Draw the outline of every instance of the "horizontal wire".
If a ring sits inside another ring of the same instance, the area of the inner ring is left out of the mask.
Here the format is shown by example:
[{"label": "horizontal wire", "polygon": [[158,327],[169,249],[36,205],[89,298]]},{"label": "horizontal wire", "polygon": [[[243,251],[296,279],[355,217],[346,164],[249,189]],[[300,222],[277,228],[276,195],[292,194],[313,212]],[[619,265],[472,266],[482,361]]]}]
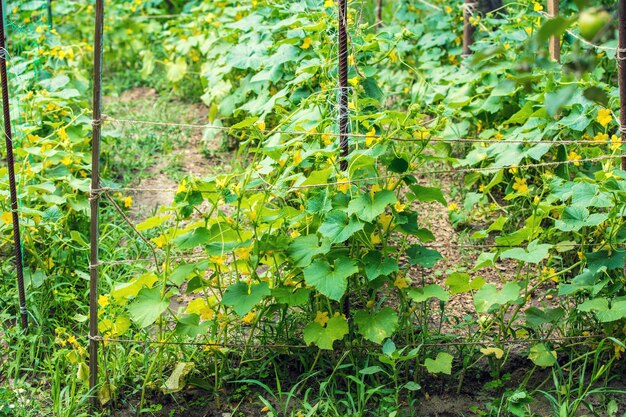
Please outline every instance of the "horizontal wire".
[{"label": "horizontal wire", "polygon": [[[321,188],[332,186],[371,181],[377,181],[387,179],[397,179],[399,180],[408,175],[428,175],[451,174],[491,172],[502,170],[512,170],[543,167],[549,167],[574,164],[579,165],[586,162],[596,162],[624,158],[626,154],[620,154],[618,155],[607,155],[598,157],[560,161],[553,161],[514,165],[510,165],[499,167],[453,168],[441,170],[420,171],[416,170],[401,174],[351,179],[347,179],[329,182],[322,184],[315,184],[294,186],[290,186],[287,191],[302,189]],[[108,192],[118,192],[123,191],[140,192],[148,191],[157,192],[177,192],[179,188],[152,188],[130,187],[103,187],[91,190],[93,193]],[[277,185],[270,184],[269,188],[252,188],[246,189],[243,191],[269,191]]]},{"label": "horizontal wire", "polygon": [[[240,348],[276,348],[307,349],[313,347],[308,345],[284,344],[256,344],[236,343],[196,342],[190,341],[186,342],[178,341],[142,340],[129,339],[109,338],[100,336],[88,336],[88,339],[105,344],[108,343],[150,345],[175,345],[190,346]],[[558,342],[606,338],[609,336],[603,335],[590,335],[586,336],[569,336],[542,338],[516,339],[468,341],[450,342],[415,343],[403,345],[403,347],[450,347],[465,346],[488,345],[521,345],[545,342]],[[380,347],[379,345],[371,344],[365,344],[361,347]]]},{"label": "horizontal wire", "polygon": [[[537,140],[533,141],[512,139],[513,140],[495,139],[465,138],[411,138],[392,136],[348,133],[342,136],[352,138],[362,138],[376,140],[390,140],[400,142],[428,142],[459,143],[480,143],[521,144],[550,144],[554,146],[558,146],[566,144],[581,144],[597,146],[613,145],[609,141],[599,142],[592,139],[582,140]],[[315,136],[339,136],[339,133],[327,132],[293,131],[283,131],[272,129],[263,129],[251,127],[233,127],[205,124],[177,123],[130,119],[121,119],[111,118],[107,116],[101,122],[148,125],[201,129],[207,129],[227,131],[234,131],[254,132],[266,134],[277,134]]]}]

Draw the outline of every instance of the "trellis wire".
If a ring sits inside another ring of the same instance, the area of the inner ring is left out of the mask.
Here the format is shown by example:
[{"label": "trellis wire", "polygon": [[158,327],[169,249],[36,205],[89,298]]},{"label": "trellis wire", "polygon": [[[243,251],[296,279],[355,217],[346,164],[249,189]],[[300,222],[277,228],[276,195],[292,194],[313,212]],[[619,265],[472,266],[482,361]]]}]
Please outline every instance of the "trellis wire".
[{"label": "trellis wire", "polygon": [[[544,140],[492,139],[468,138],[440,138],[434,137],[414,138],[380,135],[381,134],[373,135],[358,133],[345,133],[343,136],[350,138],[368,138],[378,140],[389,140],[401,142],[438,142],[451,143],[518,144],[526,144],[530,145],[539,144],[550,144],[554,146],[558,146],[570,144],[575,144],[599,146],[612,145],[607,142],[599,142],[592,139],[580,140],[567,139],[561,140]],[[178,123],[131,119],[120,119],[107,116],[103,116],[102,123],[111,123],[147,125],[196,129],[206,129],[228,131],[241,131],[255,133],[262,133],[267,135],[274,134],[281,134],[297,136],[313,136],[317,137],[335,135],[331,132],[321,132],[265,129],[261,129],[254,127],[233,127],[205,124]]]},{"label": "trellis wire", "polygon": [[93,100],[92,165],[92,170],[90,190],[90,210],[91,214],[90,225],[90,265],[89,270],[90,274],[89,297],[89,335],[90,339],[89,348],[89,387],[92,393],[92,405],[96,407],[98,398],[94,391],[98,380],[98,343],[91,338],[98,336],[98,307],[97,300],[99,273],[98,267],[99,231],[98,223],[99,211],[99,193],[94,190],[100,189],[100,146],[102,119],[101,109],[102,105],[102,72],[103,40],[104,0],[96,0],[95,9],[94,43]]},{"label": "trellis wire", "polygon": [[4,12],[4,2],[0,1],[0,70],[2,97],[4,130],[4,134],[6,147],[6,158],[8,171],[12,220],[14,247],[14,260],[16,271],[19,302],[19,311],[22,329],[27,329],[28,323],[23,267],[23,258],[21,246],[20,226],[18,212],[18,204],[15,171],[15,165],[13,149],[13,137],[12,133],[7,71],[7,61],[8,53],[6,49],[6,40]]},{"label": "trellis wire", "polygon": [[[238,348],[276,348],[307,349],[311,347],[310,345],[282,344],[263,344],[229,343],[181,341],[155,340],[143,340],[112,338],[97,336],[89,339],[103,344],[110,343],[127,344],[150,345],[167,345],[190,346]],[[453,342],[411,343],[402,346],[405,347],[451,347],[466,346],[489,345],[521,345],[550,342],[560,342],[580,340],[599,339],[606,339],[611,337],[606,335],[595,334],[584,336],[568,336],[539,338],[492,340],[464,341]],[[363,347],[380,348],[380,345],[373,344],[361,345]]]}]

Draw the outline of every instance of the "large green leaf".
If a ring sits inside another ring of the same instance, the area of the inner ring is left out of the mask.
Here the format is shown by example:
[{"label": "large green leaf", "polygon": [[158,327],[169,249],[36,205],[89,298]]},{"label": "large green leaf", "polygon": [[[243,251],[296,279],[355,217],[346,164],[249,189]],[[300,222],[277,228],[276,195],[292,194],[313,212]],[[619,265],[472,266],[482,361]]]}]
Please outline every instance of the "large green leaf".
[{"label": "large green leaf", "polygon": [[144,288],[140,290],[137,297],[129,307],[129,315],[142,329],[154,323],[169,306],[169,299],[162,297],[160,286],[152,288]]},{"label": "large green leaf", "polygon": [[470,275],[466,273],[455,272],[449,275],[444,283],[449,287],[452,294],[456,294],[480,289],[485,283],[485,279],[481,277],[477,277],[470,281]]},{"label": "large green leaf", "polygon": [[347,213],[341,210],[334,210],[329,212],[324,221],[317,230],[324,237],[330,240],[331,243],[338,243],[343,242],[349,238],[355,233],[363,229],[364,224],[357,219],[351,216],[348,216]]},{"label": "large green leaf", "polygon": [[433,298],[440,300],[445,302],[449,300],[450,294],[446,291],[440,286],[436,284],[429,284],[421,288],[411,288],[408,292],[409,297],[416,302],[423,302]]},{"label": "large green leaf", "polygon": [[539,244],[537,240],[531,241],[526,249],[518,248],[509,249],[501,254],[501,259],[515,259],[524,262],[536,264],[540,262],[547,257],[549,251],[553,245],[547,244]]},{"label": "large green leaf", "polygon": [[397,272],[399,268],[397,260],[391,257],[385,257],[378,251],[370,251],[363,259],[363,263],[367,279],[371,281],[381,276],[386,276],[394,272]]},{"label": "large green leaf", "polygon": [[446,352],[438,352],[436,359],[426,358],[424,365],[429,373],[435,373],[433,374],[441,373],[449,375],[451,374],[452,366],[453,356]]},{"label": "large green leaf", "polygon": [[412,200],[410,201],[417,200],[423,202],[430,202],[435,201],[445,206],[447,205],[446,200],[440,188],[434,187],[428,187],[422,186],[418,184],[414,184],[409,186],[413,194],[408,197]]},{"label": "large green leaf", "polygon": [[270,295],[271,292],[268,284],[264,282],[257,284],[249,285],[244,282],[238,282],[228,287],[225,292],[222,300],[223,304],[232,307],[235,312],[240,316],[244,316],[246,314],[257,304],[264,298]]},{"label": "large green leaf", "polygon": [[304,270],[304,277],[307,284],[313,287],[322,294],[334,300],[340,300],[345,293],[347,286],[347,279],[358,271],[358,266],[354,261],[345,257],[340,257],[334,261],[333,266],[325,259],[319,259],[315,261]]},{"label": "large green leaf", "polygon": [[569,206],[564,209],[560,219],[555,222],[555,227],[560,230],[565,231],[578,231],[582,228],[588,226],[596,226],[598,225],[607,219],[607,214],[603,213],[599,213],[589,214],[589,210],[587,208],[576,206]]},{"label": "large green leaf", "polygon": [[304,339],[307,345],[314,344],[321,349],[332,350],[334,341],[343,339],[344,336],[348,334],[349,330],[347,321],[341,316],[332,317],[324,327],[315,321],[306,326],[303,332]]},{"label": "large green leaf", "polygon": [[384,212],[387,206],[394,204],[397,200],[393,191],[387,190],[383,190],[373,193],[364,193],[361,196],[350,201],[348,208],[348,214],[351,215],[356,214],[357,217],[366,222],[372,222],[378,216]]},{"label": "large green leaf", "polygon": [[494,284],[488,284],[484,285],[478,290],[474,296],[474,303],[477,312],[482,313],[488,312],[493,307],[499,305],[505,305],[518,300],[521,287],[517,283],[509,282],[499,292]]},{"label": "large green leaf", "polygon": [[626,318],[626,300],[613,301],[613,302],[609,307],[609,301],[605,298],[596,298],[594,299],[588,300],[578,306],[578,310],[584,312],[594,312],[600,322],[610,322]]},{"label": "large green leaf", "polygon": [[426,268],[433,268],[437,261],[444,259],[439,252],[435,250],[429,249],[420,245],[411,245],[406,251],[409,258],[409,262],[413,265],[419,265]]},{"label": "large green leaf", "polygon": [[551,351],[543,344],[537,344],[531,347],[528,358],[536,365],[542,367],[549,367],[555,365],[557,357],[556,351]]},{"label": "large green leaf", "polygon": [[209,243],[210,239],[210,235],[209,230],[203,227],[199,227],[190,232],[184,234],[174,239],[174,243],[178,248],[183,249],[191,249],[201,244],[205,244]]},{"label": "large green leaf", "polygon": [[313,234],[312,235],[300,236],[294,239],[290,245],[288,250],[288,254],[296,267],[303,268],[309,265],[314,257],[318,255],[327,253],[330,249],[330,242],[324,238],[320,243],[317,235]]},{"label": "large green leaf", "polygon": [[386,307],[378,312],[359,311],[354,315],[354,320],[358,327],[359,333],[367,340],[380,344],[384,339],[393,335],[398,323],[398,315],[390,308]]}]

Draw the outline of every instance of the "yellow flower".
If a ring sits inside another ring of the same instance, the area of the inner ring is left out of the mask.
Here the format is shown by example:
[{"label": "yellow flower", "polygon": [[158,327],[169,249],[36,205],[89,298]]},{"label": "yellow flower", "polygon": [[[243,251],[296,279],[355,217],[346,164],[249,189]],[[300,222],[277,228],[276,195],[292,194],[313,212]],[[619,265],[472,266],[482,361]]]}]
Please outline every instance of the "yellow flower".
[{"label": "yellow flower", "polygon": [[398,59],[395,50],[392,50],[389,55],[390,61],[393,63],[397,62]]},{"label": "yellow flower", "polygon": [[365,143],[368,147],[372,145],[376,140],[376,132],[375,128],[372,128],[371,130],[367,132],[366,137]]},{"label": "yellow flower", "polygon": [[542,11],[544,9],[542,5],[538,2],[535,1],[533,4],[533,10],[536,12]]},{"label": "yellow flower", "polygon": [[326,8],[330,8],[334,6],[334,1],[332,0],[325,0],[323,7]]},{"label": "yellow flower", "polygon": [[298,166],[303,160],[301,153],[301,151],[300,149],[296,151],[293,157],[293,164],[294,166]]},{"label": "yellow flower", "polygon": [[377,232],[373,232],[370,236],[370,240],[373,245],[380,244],[381,242],[381,240],[380,236]]},{"label": "yellow flower", "polygon": [[512,187],[513,189],[514,190],[521,194],[525,194],[528,190],[528,186],[525,178],[523,178],[515,177],[515,182]]},{"label": "yellow flower", "polygon": [[354,87],[358,86],[359,82],[359,78],[360,77],[356,76],[355,77],[348,79],[348,83],[352,85]]},{"label": "yellow flower", "polygon": [[98,303],[100,307],[104,308],[105,307],[108,305],[110,300],[108,295],[101,295],[98,299]]},{"label": "yellow flower", "polygon": [[384,213],[379,216],[379,221],[382,226],[384,230],[388,229],[392,223],[393,217],[393,216],[387,213]]},{"label": "yellow flower", "polygon": [[580,154],[576,153],[577,152],[573,150],[569,152],[567,159],[568,161],[572,161],[575,166],[579,166],[580,164],[581,163],[577,161],[579,161],[583,158],[582,157]]},{"label": "yellow flower", "polygon": [[247,260],[250,258],[251,250],[252,252],[252,247],[242,247],[234,250],[234,253],[237,258],[241,260]]},{"label": "yellow flower", "polygon": [[256,313],[252,312],[254,311],[249,311],[242,319],[242,322],[245,324],[249,325],[253,323],[256,318]]},{"label": "yellow flower", "polygon": [[133,200],[131,196],[128,196],[123,199],[123,203],[124,207],[129,208],[131,208],[133,204]]},{"label": "yellow flower", "polygon": [[596,119],[597,122],[599,123],[604,127],[606,127],[613,119],[613,117],[611,113],[611,109],[603,108],[598,111],[598,113]]},{"label": "yellow flower", "polygon": [[158,248],[162,248],[167,242],[164,236],[162,235],[161,235],[156,238],[154,238],[150,239],[154,242],[157,247]]},{"label": "yellow flower", "polygon": [[314,322],[316,322],[322,326],[323,327],[325,327],[329,320],[329,316],[328,312],[324,312],[318,311],[314,320]]},{"label": "yellow flower", "polygon": [[445,6],[444,9],[448,14],[452,12],[453,9],[449,6]]},{"label": "yellow flower", "polygon": [[266,125],[265,122],[261,121],[262,122],[257,123],[257,126],[259,130],[264,131],[266,129]]},{"label": "yellow flower", "polygon": [[62,164],[67,166],[71,164],[72,163],[72,159],[68,156],[66,156],[60,161]]},{"label": "yellow flower", "polygon": [[509,173],[516,174],[518,170],[518,169],[516,166],[512,166],[509,170],[508,169]]},{"label": "yellow flower", "polygon": [[626,351],[625,348],[620,345],[616,343],[612,343],[614,344],[614,348],[615,356],[617,360],[620,360],[622,356],[621,353]]},{"label": "yellow flower", "polygon": [[406,206],[406,204],[403,204],[398,201],[394,204],[394,206],[395,210],[400,213],[401,212],[403,211]]},{"label": "yellow flower", "polygon": [[406,288],[409,286],[407,281],[405,277],[401,275],[398,275],[395,280],[394,282],[394,286],[400,289]]},{"label": "yellow flower", "polygon": [[209,257],[209,261],[214,264],[220,266],[225,266],[226,259],[226,255],[214,255]]},{"label": "yellow flower", "polygon": [[8,224],[12,223],[12,213],[10,212],[3,212],[0,218],[4,224]]},{"label": "yellow flower", "polygon": [[337,181],[337,190],[345,194],[349,191],[350,187],[350,184],[347,178],[339,178]]},{"label": "yellow flower", "polygon": [[290,237],[293,238],[299,237],[302,234],[297,230],[292,230],[290,233]]},{"label": "yellow flower", "polygon": [[608,134],[600,132],[599,132],[593,137],[593,141],[596,142],[601,143],[605,143],[608,139]]},{"label": "yellow flower", "polygon": [[322,140],[325,146],[331,145],[333,143],[331,134],[327,133],[324,133],[322,136]]},{"label": "yellow flower", "polygon": [[305,37],[301,45],[301,48],[306,50],[310,48],[312,44],[312,39],[309,37]]},{"label": "yellow flower", "polygon": [[611,140],[611,144],[610,149],[613,151],[620,149],[622,143],[619,137],[615,135],[612,135]]},{"label": "yellow flower", "polygon": [[450,212],[457,210],[458,206],[459,205],[455,202],[453,202],[449,204],[447,208]]}]

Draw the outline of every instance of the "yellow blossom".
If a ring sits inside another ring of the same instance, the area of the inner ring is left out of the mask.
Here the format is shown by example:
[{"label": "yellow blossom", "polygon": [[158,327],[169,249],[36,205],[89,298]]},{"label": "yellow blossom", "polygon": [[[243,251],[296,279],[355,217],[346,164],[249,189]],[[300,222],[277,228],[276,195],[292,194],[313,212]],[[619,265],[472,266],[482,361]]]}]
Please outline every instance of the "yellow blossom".
[{"label": "yellow blossom", "polygon": [[333,143],[332,141],[332,137],[330,133],[325,133],[321,136],[322,138],[322,140],[325,146],[331,145]]},{"label": "yellow blossom", "polygon": [[394,205],[394,210],[395,208],[396,212],[402,212],[406,206],[406,204],[403,204],[399,202],[401,201],[397,201]]},{"label": "yellow blossom", "polygon": [[12,216],[11,212],[3,212],[0,218],[4,224],[8,224],[12,223]]},{"label": "yellow blossom", "polygon": [[527,192],[528,190],[528,186],[525,178],[523,178],[515,177],[515,182],[512,186],[513,190],[517,191],[518,193],[523,194]]},{"label": "yellow blossom", "polygon": [[612,135],[610,149],[613,151],[620,149],[622,143],[620,139],[620,138],[615,135]]},{"label": "yellow blossom", "polygon": [[108,295],[101,295],[100,297],[99,295],[98,302],[99,306],[103,308],[107,306],[108,305],[110,300]]},{"label": "yellow blossom", "polygon": [[609,139],[608,134],[600,132],[599,132],[593,137],[593,141],[596,142],[600,143],[604,143]]},{"label": "yellow blossom", "polygon": [[323,7],[326,8],[330,8],[334,6],[334,1],[332,0],[325,0]]},{"label": "yellow blossom", "polygon": [[309,37],[305,37],[301,45],[301,48],[304,49],[308,49],[311,47],[312,43],[312,39]]},{"label": "yellow blossom", "polygon": [[615,356],[617,360],[620,360],[622,356],[621,353],[626,351],[626,349],[622,346],[614,342],[614,348]]},{"label": "yellow blossom", "polygon": [[373,245],[380,244],[381,242],[381,240],[380,236],[377,232],[373,232],[370,236],[370,240]]},{"label": "yellow blossom", "polygon": [[325,327],[329,320],[329,316],[328,312],[324,312],[318,311],[314,320],[314,322],[316,322],[322,326],[323,327]]},{"label": "yellow blossom", "polygon": [[568,161],[572,161],[575,166],[579,166],[580,164],[581,163],[577,161],[580,161],[582,158],[582,156],[574,151],[575,150],[571,150],[568,155],[567,159]]},{"label": "yellow blossom", "polygon": [[613,117],[611,113],[611,109],[603,108],[598,111],[598,113],[596,119],[597,122],[599,123],[604,127],[606,127],[613,119]]},{"label": "yellow blossom", "polygon": [[266,125],[265,122],[262,121],[257,123],[257,126],[259,130],[264,131],[266,129]]},{"label": "yellow blossom", "polygon": [[339,178],[337,181],[337,190],[345,194],[349,191],[350,187],[350,184],[347,178]]},{"label": "yellow blossom", "polygon": [[295,153],[293,157],[293,164],[294,166],[298,166],[302,161],[303,160],[300,149],[298,149]]},{"label": "yellow blossom", "polygon": [[381,191],[381,188],[379,184],[373,184],[371,188],[370,193],[372,196],[377,192]]},{"label": "yellow blossom", "polygon": [[256,313],[252,312],[254,311],[249,311],[242,319],[242,322],[248,325],[252,324],[254,321],[256,317]]},{"label": "yellow blossom", "polygon": [[375,128],[372,128],[371,130],[367,132],[366,137],[365,143],[368,147],[372,145],[376,140],[376,132]]},{"label": "yellow blossom", "polygon": [[214,264],[218,266],[227,266],[225,265],[226,259],[226,255],[214,255],[209,257],[209,261]]},{"label": "yellow blossom", "polygon": [[397,62],[398,59],[395,50],[392,50],[389,55],[389,57],[392,63],[393,63]]},{"label": "yellow blossom", "polygon": [[71,164],[72,163],[72,159],[68,156],[66,156],[60,161],[62,164],[67,166]]},{"label": "yellow blossom", "polygon": [[395,280],[394,282],[394,286],[400,289],[406,288],[409,286],[407,281],[405,277],[401,275],[398,275]]},{"label": "yellow blossom", "polygon": [[161,235],[156,238],[154,238],[150,239],[154,242],[157,247],[158,248],[162,248],[166,243],[167,242],[164,236],[162,235]]},{"label": "yellow blossom", "polygon": [[458,206],[459,205],[455,202],[451,202],[447,207],[448,211],[452,212],[453,211],[457,210]]},{"label": "yellow blossom", "polygon": [[234,253],[237,258],[241,260],[247,260],[250,258],[251,250],[252,252],[252,247],[242,247],[234,250]]},{"label": "yellow blossom", "polygon": [[536,0],[533,4],[533,10],[536,12],[542,11],[544,9],[542,5],[538,2]]},{"label": "yellow blossom", "polygon": [[379,221],[385,231],[386,230],[388,229],[392,223],[393,218],[392,214],[384,213],[379,216]]},{"label": "yellow blossom", "polygon": [[292,230],[290,233],[290,237],[293,238],[299,237],[302,234],[297,230]]},{"label": "yellow blossom", "polygon": [[354,87],[358,86],[359,82],[359,78],[360,77],[356,76],[355,77],[348,79],[348,83]]},{"label": "yellow blossom", "polygon": [[444,9],[448,14],[452,12],[453,9],[449,6],[445,6]]},{"label": "yellow blossom", "polygon": [[131,196],[128,196],[123,199],[123,203],[124,207],[129,208],[131,208],[133,204],[133,200]]}]

